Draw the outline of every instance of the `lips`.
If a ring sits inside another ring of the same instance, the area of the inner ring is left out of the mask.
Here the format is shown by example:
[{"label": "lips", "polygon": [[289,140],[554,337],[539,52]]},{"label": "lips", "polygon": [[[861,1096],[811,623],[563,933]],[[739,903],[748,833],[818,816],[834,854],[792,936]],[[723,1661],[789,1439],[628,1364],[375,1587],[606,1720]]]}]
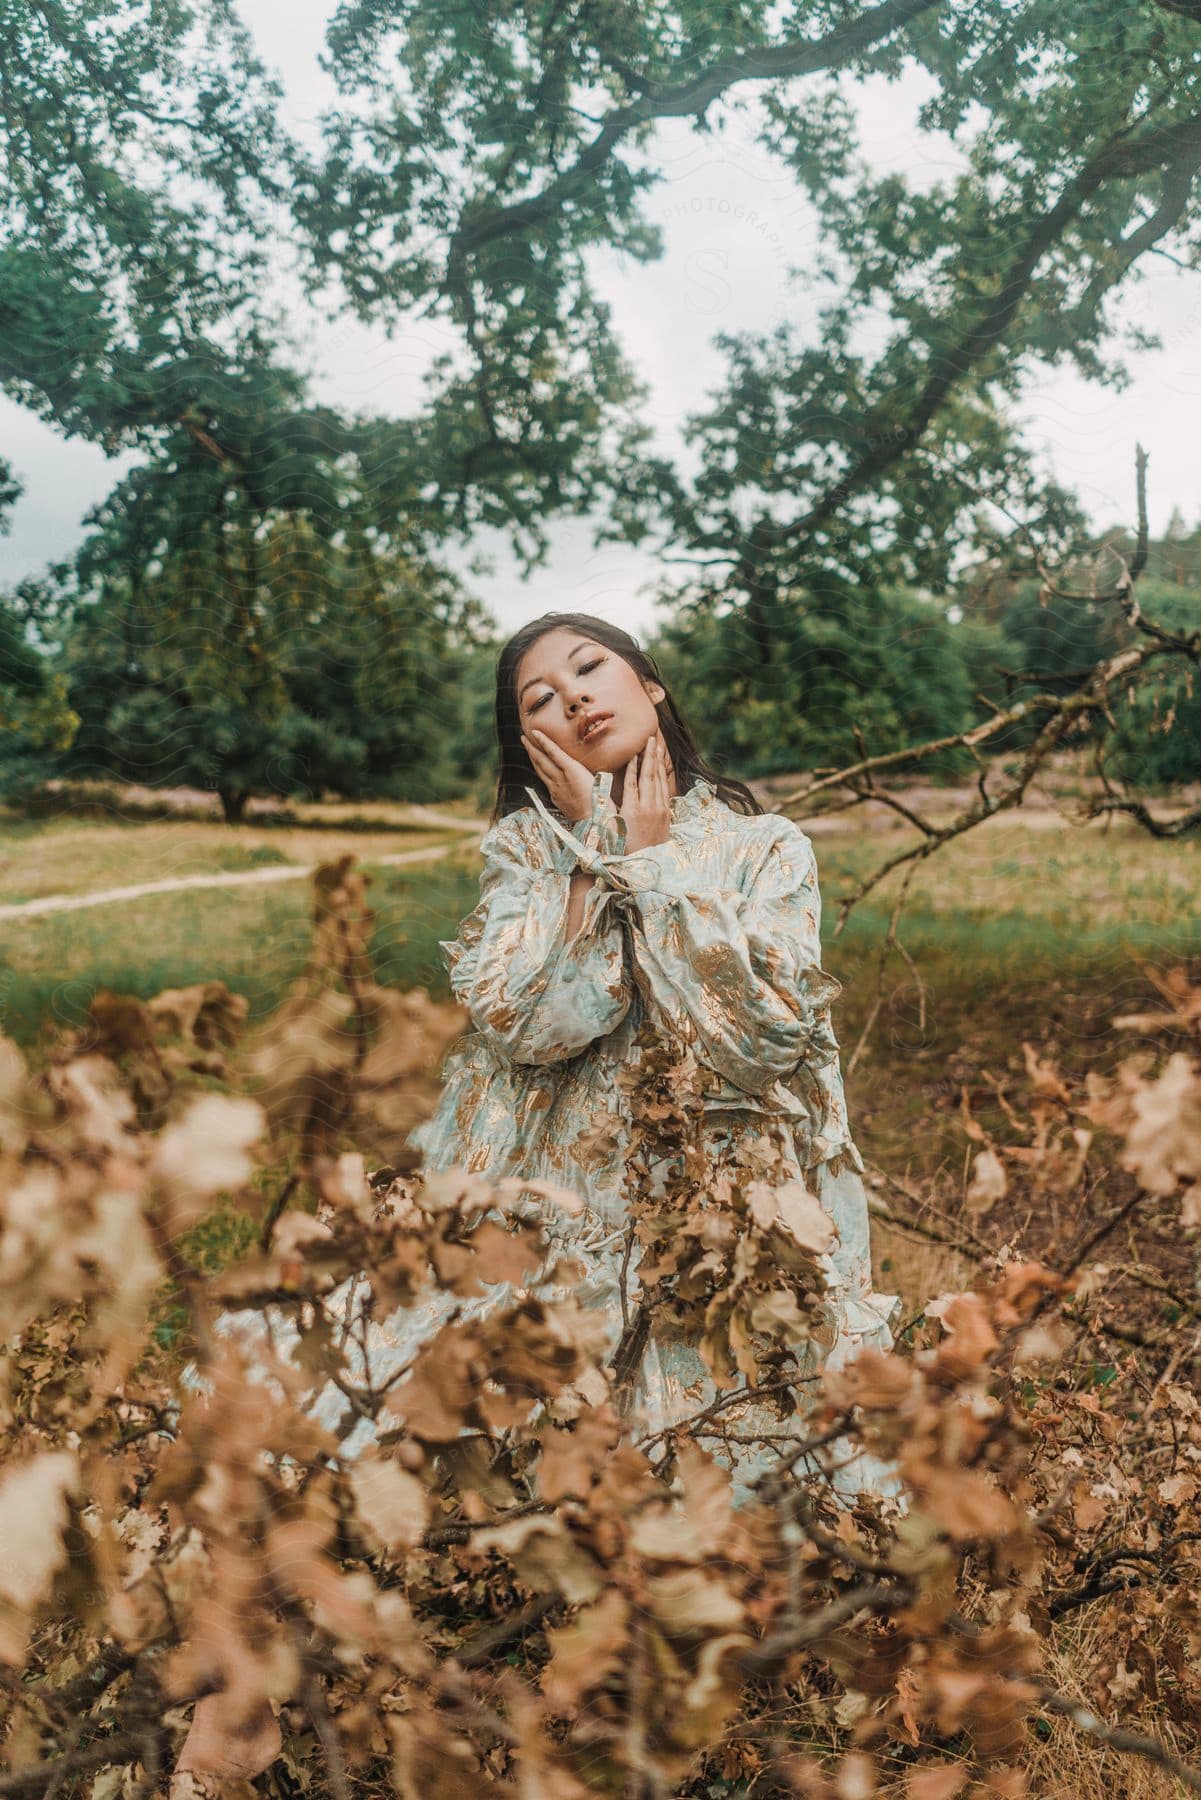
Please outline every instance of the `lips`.
[{"label": "lips", "polygon": [[578,734],[581,742],[588,741],[591,736],[595,734],[595,729],[613,718],[613,714],[609,712],[602,712],[590,715],[581,720]]}]

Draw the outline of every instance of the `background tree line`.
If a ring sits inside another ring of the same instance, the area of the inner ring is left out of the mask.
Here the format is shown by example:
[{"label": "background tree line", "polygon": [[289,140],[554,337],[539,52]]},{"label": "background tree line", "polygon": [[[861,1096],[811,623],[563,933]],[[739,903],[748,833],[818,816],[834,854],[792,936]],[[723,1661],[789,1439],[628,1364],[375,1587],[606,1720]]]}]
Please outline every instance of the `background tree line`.
[{"label": "background tree line", "polygon": [[[199,786],[219,793],[227,818],[238,819],[249,795],[437,800],[468,794],[485,804],[490,790],[494,666],[501,639],[485,609],[448,570],[361,526],[326,538],[305,512],[274,516],[261,533],[210,520],[171,556],[142,563],[121,540],[127,521],[114,501],[74,565],[53,579],[25,581],[10,598],[0,645],[5,731],[0,777],[11,801],[31,796],[51,776]],[[750,777],[843,766],[869,754],[954,735],[988,716],[988,710],[1035,691],[1070,692],[1079,675],[1135,636],[1112,601],[1040,597],[1039,583],[979,572],[944,596],[834,582],[789,597],[774,623],[771,661],[760,663],[746,613],[704,596],[687,601],[646,641],[717,762]],[[1105,766],[1119,780],[1157,788],[1201,775],[1201,698],[1191,669],[1160,664],[1153,677],[1118,698]],[[1170,627],[1186,629],[1196,621],[1201,530],[1178,521],[1153,547],[1139,590],[1144,606]],[[952,748],[923,765],[936,780],[971,773],[971,756]],[[1037,726],[1030,720],[1002,732],[996,748],[1013,752],[1031,741]]]},{"label": "background tree line", "polygon": [[[445,796],[478,779],[495,633],[484,606],[446,568],[445,549],[485,525],[503,529],[526,568],[544,558],[555,518],[585,514],[603,540],[646,545],[663,556],[664,670],[715,720],[710,750],[752,775],[943,735],[1028,677],[1069,687],[1123,629],[1113,607],[1039,604],[1035,566],[1095,543],[1076,497],[1037,469],[1006,407],[1041,368],[1068,363],[1102,384],[1124,380],[1113,300],[1151,255],[1195,268],[1200,248],[1201,82],[1195,9],[1172,3],[1101,9],[1085,0],[889,0],[864,10],[813,0],[779,22],[748,6],[615,7],[523,0],[502,21],[408,0],[348,0],[331,16],[326,53],[339,93],[313,151],[282,126],[279,91],[229,0],[74,0],[55,8],[8,0],[0,132],[0,385],[62,433],[139,459],[92,516],[82,548],[6,595],[2,669],[8,790],[49,770],[208,784],[235,818],[252,791]],[[726,381],[688,421],[689,470],[655,448],[641,382],[589,269],[601,246],[650,262],[664,246],[643,205],[657,182],[655,127],[685,117],[702,136],[753,103],[760,137],[815,208],[819,253],[791,272],[798,315],[769,333],[722,335]],[[389,333],[430,316],[451,336],[411,417],[348,415],[310,401],[293,322],[273,296],[270,253],[281,232],[296,248],[308,298]],[[847,85],[910,68],[934,81],[919,126],[956,139],[963,167],[925,189],[864,162]],[[1195,767],[1190,686],[1160,661],[1139,670],[1114,752],[1141,779],[1170,779]],[[1190,629],[1197,534],[1178,523],[1148,564],[1142,590]],[[20,481],[5,466],[0,507],[12,506]]]}]

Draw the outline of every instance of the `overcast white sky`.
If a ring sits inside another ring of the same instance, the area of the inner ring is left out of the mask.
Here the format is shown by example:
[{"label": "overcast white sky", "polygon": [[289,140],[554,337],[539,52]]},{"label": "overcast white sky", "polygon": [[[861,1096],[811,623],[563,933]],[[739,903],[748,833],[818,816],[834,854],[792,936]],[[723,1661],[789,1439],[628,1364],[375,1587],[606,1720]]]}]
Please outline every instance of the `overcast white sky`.
[{"label": "overcast white sky", "polygon": [[[711,345],[715,332],[766,328],[789,316],[801,324],[814,299],[789,280],[788,267],[803,264],[816,241],[813,213],[782,167],[752,141],[750,117],[734,117],[723,133],[701,139],[679,120],[660,129],[656,158],[666,177],[647,202],[648,214],[665,227],[665,256],[643,266],[607,253],[593,266],[629,355],[652,386],[650,416],[664,449],[679,449],[678,425],[720,381],[724,359]],[[1201,513],[1194,407],[1201,401],[1201,278],[1152,255],[1122,300],[1119,317],[1161,334],[1162,350],[1124,355],[1132,380],[1121,394],[1064,371],[1040,371],[1019,408],[1030,446],[1081,498],[1097,525],[1133,520],[1135,442],[1148,450],[1151,528],[1162,530],[1177,505],[1191,524]],[[130,459],[108,459],[94,446],[64,440],[0,394],[0,446],[26,485],[7,537],[0,539],[0,583],[12,581],[69,552],[83,535],[83,516],[112,486]],[[470,581],[507,631],[547,609],[586,609],[644,635],[655,622],[651,594],[659,572],[651,555],[621,547],[592,548],[587,522],[570,520],[555,525],[549,563],[524,581],[498,534],[476,540],[495,554],[495,575]],[[428,322],[388,339],[382,330],[314,313],[302,322],[318,399],[346,408],[406,414],[418,398],[420,376],[437,345]],[[281,72],[287,91],[286,122],[297,133],[315,134],[318,114],[335,96],[317,61],[332,0],[239,0],[265,60]],[[935,181],[953,174],[959,155],[951,141],[933,142],[912,124],[930,83],[917,72],[900,83],[872,82],[861,107],[863,150],[879,168],[904,169],[914,181]],[[450,559],[466,567],[466,551]]]}]

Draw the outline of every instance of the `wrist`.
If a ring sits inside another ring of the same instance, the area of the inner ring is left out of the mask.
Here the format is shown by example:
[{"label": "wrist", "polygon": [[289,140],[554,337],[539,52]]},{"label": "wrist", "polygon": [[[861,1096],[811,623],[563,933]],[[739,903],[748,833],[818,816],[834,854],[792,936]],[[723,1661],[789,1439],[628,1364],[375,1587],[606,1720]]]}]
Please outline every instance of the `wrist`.
[{"label": "wrist", "polygon": [[644,836],[636,832],[631,833],[627,827],[626,842],[626,852],[633,853],[656,848],[662,845],[672,843],[670,829],[666,830],[659,837]]}]

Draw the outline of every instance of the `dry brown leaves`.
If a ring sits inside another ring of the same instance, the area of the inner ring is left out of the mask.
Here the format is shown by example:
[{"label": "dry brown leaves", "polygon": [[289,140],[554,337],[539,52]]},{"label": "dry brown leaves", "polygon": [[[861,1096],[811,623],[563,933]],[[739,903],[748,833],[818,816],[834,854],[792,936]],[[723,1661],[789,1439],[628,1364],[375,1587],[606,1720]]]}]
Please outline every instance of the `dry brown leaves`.
[{"label": "dry brown leaves", "polygon": [[[234,1059],[243,1009],[215,983],[141,1002],[105,998],[88,1033],[62,1043],[37,1075],[0,1039],[0,1317],[11,1349],[1,1401],[10,1444],[0,1489],[0,1640],[8,1762],[34,1794],[79,1777],[98,1797],[155,1792],[178,1755],[191,1703],[208,1695],[191,1766],[217,1766],[221,1743],[281,1748],[299,1783],[423,1796],[702,1792],[716,1779],[848,1800],[901,1766],[911,1798],[1022,1793],[1030,1719],[1047,1701],[1045,1655],[1062,1619],[1102,1610],[1101,1650],[1079,1674],[1102,1733],[1150,1702],[1183,1733],[1198,1710],[1197,1530],[1201,1421],[1186,1347],[1128,1356],[1105,1383],[1090,1378],[1107,1286],[1093,1219],[1056,1262],[999,1255],[971,1291],[932,1298],[912,1344],[827,1374],[806,1422],[814,1467],[850,1443],[891,1461],[905,1480],[906,1511],[838,1507],[819,1474],[798,1478],[795,1439],[753,1506],[733,1507],[728,1477],[684,1424],[660,1464],[633,1440],[597,1317],[555,1287],[544,1213],[572,1197],[454,1171],[422,1180],[405,1161],[403,1136],[436,1096],[430,1075],[453,1024],[426,1000],[377,988],[369,964],[361,882],[346,862],[320,874],[311,965],[284,1013]],[[800,1350],[827,1331],[820,1265],[830,1226],[802,1182],[783,1180],[769,1135],[740,1161],[705,1158],[699,1126],[705,1074],[675,1048],[646,1040],[631,1086],[630,1196],[643,1301],[661,1329],[694,1335],[725,1395],[775,1384],[785,1419],[804,1405],[786,1380]],[[1191,1229],[1201,1174],[1200,1071],[1185,1051],[1077,1087],[1030,1048],[1028,1116],[1010,1105],[1011,1140],[980,1132],[968,1205],[981,1217],[1016,1189],[1054,1198],[1068,1217],[1104,1158],[1143,1196]],[[353,1363],[335,1295],[357,1275],[376,1319],[447,1296],[445,1320],[399,1373]],[[219,1196],[265,1224],[266,1247],[212,1277],[187,1260],[185,1236]],[[154,1335],[165,1287],[187,1304],[202,1386],[188,1385]],[[221,1302],[299,1327],[296,1356],[214,1330]],[[312,1405],[330,1391],[374,1427],[371,1446],[353,1457]],[[511,1301],[477,1317],[454,1312],[499,1279],[512,1284]],[[366,1173],[385,1151],[392,1168],[374,1185]]]}]

